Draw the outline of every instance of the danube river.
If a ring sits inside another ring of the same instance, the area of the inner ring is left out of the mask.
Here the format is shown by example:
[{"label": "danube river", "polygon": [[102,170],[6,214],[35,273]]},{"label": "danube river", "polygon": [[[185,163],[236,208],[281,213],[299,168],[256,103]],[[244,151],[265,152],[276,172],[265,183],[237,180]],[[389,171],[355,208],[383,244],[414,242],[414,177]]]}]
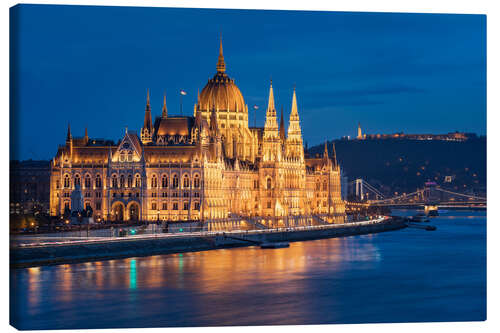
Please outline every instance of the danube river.
[{"label": "danube river", "polygon": [[[253,247],[125,259],[11,270],[11,323],[22,329],[60,329],[130,327],[243,325],[405,322],[436,321],[473,321],[486,319],[486,212],[447,211],[429,223],[438,227],[436,231],[407,228],[402,230],[377,234],[291,243],[290,248],[265,250]],[[413,211],[400,211],[395,213],[413,215]]]}]

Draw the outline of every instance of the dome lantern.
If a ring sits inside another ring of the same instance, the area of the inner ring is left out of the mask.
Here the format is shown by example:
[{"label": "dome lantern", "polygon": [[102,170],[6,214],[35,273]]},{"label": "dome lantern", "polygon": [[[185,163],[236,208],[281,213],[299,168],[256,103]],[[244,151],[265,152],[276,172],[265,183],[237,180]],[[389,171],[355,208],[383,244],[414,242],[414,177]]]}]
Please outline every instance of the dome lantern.
[{"label": "dome lantern", "polygon": [[226,67],[223,54],[222,40],[221,38],[220,43],[219,55],[217,65],[217,71],[213,77],[212,77],[201,91],[198,103],[199,106],[206,109],[202,111],[210,111],[213,106],[217,112],[220,110],[228,111],[229,113],[245,111],[245,102],[241,92],[234,82],[226,73]]}]

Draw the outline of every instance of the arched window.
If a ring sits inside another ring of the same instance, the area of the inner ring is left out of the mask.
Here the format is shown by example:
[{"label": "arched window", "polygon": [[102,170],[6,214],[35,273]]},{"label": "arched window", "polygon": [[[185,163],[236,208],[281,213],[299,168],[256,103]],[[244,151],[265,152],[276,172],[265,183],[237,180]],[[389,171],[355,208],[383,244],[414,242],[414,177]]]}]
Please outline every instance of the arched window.
[{"label": "arched window", "polygon": [[179,187],[179,180],[177,175],[175,173],[172,178],[172,188],[176,189],[177,188]]},{"label": "arched window", "polygon": [[77,186],[81,185],[80,177],[77,173],[77,175],[75,175],[75,182],[74,180],[75,186],[79,185]]},{"label": "arched window", "polygon": [[153,175],[151,179],[151,186],[152,188],[156,188],[158,184],[157,182],[157,178],[156,175]]},{"label": "arched window", "polygon": [[316,182],[316,191],[319,191],[320,189],[320,182],[318,179]]},{"label": "arched window", "polygon": [[132,160],[133,155],[131,151],[128,152],[127,161],[131,162]]},{"label": "arched window", "polygon": [[127,180],[127,187],[130,188],[132,187],[133,179],[132,180],[132,175],[128,175]]},{"label": "arched window", "polygon": [[102,181],[100,175],[98,175],[100,174],[96,175],[95,183],[95,187],[97,188],[101,188],[102,184]]},{"label": "arched window", "polygon": [[137,187],[137,188],[141,187],[141,180],[140,175],[137,174],[135,177],[135,187]]},{"label": "arched window", "polygon": [[162,188],[167,188],[168,186],[168,179],[167,175],[163,175],[162,178],[161,182],[162,184]]},{"label": "arched window", "polygon": [[91,180],[90,175],[87,174],[85,177],[85,182],[84,180],[85,188],[87,189],[91,188]]},{"label": "arched window", "polygon": [[125,177],[124,175],[120,175],[120,186],[121,188],[125,187]]},{"label": "arched window", "polygon": [[125,152],[122,151],[120,154],[119,160],[121,161],[119,162],[124,162],[125,160]]},{"label": "arched window", "polygon": [[194,178],[194,186],[195,188],[199,188],[200,186],[200,179],[198,175],[195,175]]},{"label": "arched window", "polygon": [[183,188],[189,188],[190,186],[190,180],[188,175],[185,175],[183,179]]},{"label": "arched window", "polygon": [[117,175],[113,175],[112,178],[112,186],[113,188],[117,188],[118,187],[117,180]]},{"label": "arched window", "polygon": [[327,187],[328,187],[326,179],[323,183],[323,191],[327,191]]},{"label": "arched window", "polygon": [[272,187],[272,183],[271,178],[267,178],[267,189],[271,189]]},{"label": "arched window", "polygon": [[66,188],[70,188],[71,186],[70,176],[67,173],[64,177],[64,187]]}]

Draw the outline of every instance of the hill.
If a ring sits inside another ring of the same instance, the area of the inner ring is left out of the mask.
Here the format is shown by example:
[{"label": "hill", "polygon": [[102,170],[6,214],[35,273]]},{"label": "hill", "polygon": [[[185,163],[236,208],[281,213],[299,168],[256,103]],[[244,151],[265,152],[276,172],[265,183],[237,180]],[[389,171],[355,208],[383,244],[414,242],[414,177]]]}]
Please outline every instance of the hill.
[{"label": "hill", "polygon": [[[337,159],[348,177],[349,182],[357,178],[362,178],[387,194],[410,192],[422,187],[425,181],[434,181],[443,187],[464,192],[486,193],[486,136],[461,142],[453,141],[391,139],[383,140],[335,140]],[[307,151],[311,157],[324,152],[324,144],[312,147]],[[328,148],[331,155],[333,141],[328,141]]]}]

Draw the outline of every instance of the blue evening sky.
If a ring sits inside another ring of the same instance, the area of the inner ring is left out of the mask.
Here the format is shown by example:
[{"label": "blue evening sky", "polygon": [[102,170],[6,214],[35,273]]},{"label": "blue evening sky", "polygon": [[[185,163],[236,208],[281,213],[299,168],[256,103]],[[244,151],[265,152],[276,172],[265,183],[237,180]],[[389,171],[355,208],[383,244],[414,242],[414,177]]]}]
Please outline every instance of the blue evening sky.
[{"label": "blue evening sky", "polygon": [[[358,120],[366,133],[445,133],[456,130],[486,134],[486,15],[462,15],[225,10],[120,7],[22,5],[11,8],[11,120],[11,159],[48,159],[55,155],[58,144],[64,144],[68,121],[74,136],[83,136],[86,125],[90,137],[120,139],[126,127],[139,131],[143,123],[146,89],[150,87],[153,116],[160,115],[164,90],[167,94],[167,106],[170,114],[179,114],[179,90],[184,89],[189,94],[183,97],[183,113],[192,115],[197,89],[201,90],[214,73],[218,54],[219,35],[222,31],[227,71],[241,90],[248,106],[258,105],[257,126],[263,126],[270,79],[272,77],[277,109],[284,107],[286,123],[290,112],[293,85],[295,84],[304,139],[310,146],[346,135],[355,136]],[[249,124],[253,126],[252,109]]]}]

